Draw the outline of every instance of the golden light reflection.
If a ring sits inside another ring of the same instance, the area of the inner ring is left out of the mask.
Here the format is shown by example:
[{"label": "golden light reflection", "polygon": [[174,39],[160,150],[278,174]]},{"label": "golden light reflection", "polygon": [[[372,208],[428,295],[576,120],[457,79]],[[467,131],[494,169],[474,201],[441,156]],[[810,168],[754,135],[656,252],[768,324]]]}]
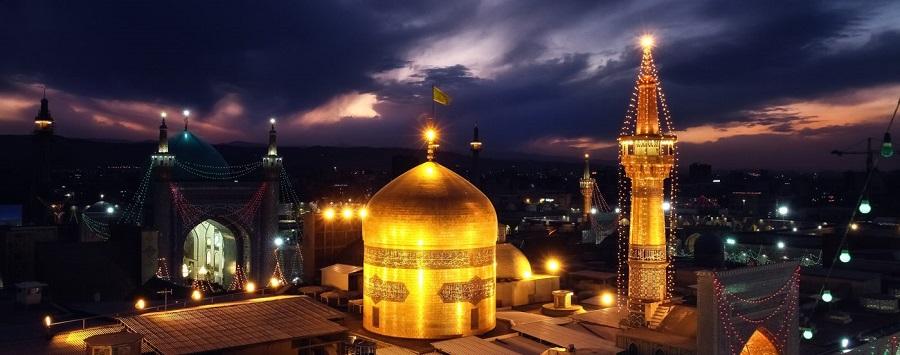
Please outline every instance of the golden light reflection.
[{"label": "golden light reflection", "polygon": [[256,286],[254,282],[247,282],[247,283],[244,288],[247,293],[252,293],[256,291]]}]

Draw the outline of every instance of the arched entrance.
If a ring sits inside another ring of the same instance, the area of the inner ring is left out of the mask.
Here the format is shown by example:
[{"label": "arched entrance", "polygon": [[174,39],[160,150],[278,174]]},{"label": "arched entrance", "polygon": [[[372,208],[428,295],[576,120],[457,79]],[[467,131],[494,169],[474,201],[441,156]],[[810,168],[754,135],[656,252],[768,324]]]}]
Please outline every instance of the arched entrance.
[{"label": "arched entrance", "polygon": [[778,351],[767,332],[762,328],[757,328],[748,340],[741,351],[740,355],[779,355]]},{"label": "arched entrance", "polygon": [[185,239],[183,251],[183,256],[180,271],[184,279],[206,279],[212,283],[222,285],[225,289],[229,286],[236,271],[237,263],[242,261],[244,253],[239,252],[243,244],[239,237],[235,235],[235,231],[212,219],[208,219],[201,222],[191,229]]}]

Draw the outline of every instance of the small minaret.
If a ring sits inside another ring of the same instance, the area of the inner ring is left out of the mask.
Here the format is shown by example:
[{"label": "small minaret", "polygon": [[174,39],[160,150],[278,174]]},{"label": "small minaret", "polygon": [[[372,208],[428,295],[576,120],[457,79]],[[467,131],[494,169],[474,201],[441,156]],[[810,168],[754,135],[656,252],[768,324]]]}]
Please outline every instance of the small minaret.
[{"label": "small minaret", "polygon": [[52,136],[54,132],[54,120],[49,110],[49,106],[48,101],[46,97],[46,90],[45,88],[43,97],[41,101],[41,106],[38,115],[34,119],[34,134],[48,135]]},{"label": "small minaret", "polygon": [[277,137],[277,133],[275,127],[275,122],[276,122],[275,118],[270,118],[270,122],[271,126],[269,133],[268,156],[278,156],[276,141]]},{"label": "small minaret", "polygon": [[592,179],[589,164],[589,154],[585,153],[584,156],[584,169],[582,178],[580,180],[580,189],[583,196],[583,204],[582,223],[590,227],[591,221],[590,216],[592,205],[593,186],[594,180]]},{"label": "small minaret", "polygon": [[428,119],[426,125],[424,134],[424,138],[426,143],[426,157],[428,161],[434,161],[436,150],[439,146],[437,142],[438,136],[437,130],[434,124],[433,119]]},{"label": "small minaret", "polygon": [[280,170],[282,157],[278,156],[276,140],[277,142],[277,132],[275,126],[276,118],[270,118],[270,123],[269,140],[266,154],[263,158],[263,162],[266,178],[271,181],[277,181],[280,177],[281,172]]},{"label": "small minaret", "polygon": [[470,143],[470,148],[472,152],[472,163],[470,181],[475,185],[480,188],[481,186],[481,177],[479,163],[479,158],[480,152],[483,148],[483,145],[479,137],[479,129],[476,121],[473,131],[473,139]]},{"label": "small minaret", "polygon": [[168,154],[169,151],[168,146],[168,133],[167,135],[168,129],[166,123],[166,118],[167,114],[163,111],[161,114],[161,124],[159,128],[158,154]]}]

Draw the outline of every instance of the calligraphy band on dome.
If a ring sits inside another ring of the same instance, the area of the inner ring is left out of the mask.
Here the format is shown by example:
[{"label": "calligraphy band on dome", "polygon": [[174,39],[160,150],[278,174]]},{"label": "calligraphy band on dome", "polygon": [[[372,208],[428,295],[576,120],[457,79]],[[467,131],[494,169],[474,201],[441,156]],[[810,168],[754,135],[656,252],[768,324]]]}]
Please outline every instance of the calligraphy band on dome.
[{"label": "calligraphy band on dome", "polygon": [[493,265],[495,256],[495,246],[466,249],[430,250],[418,250],[383,248],[370,246],[365,246],[365,263],[375,266],[406,269],[450,269],[470,267],[479,267]]}]

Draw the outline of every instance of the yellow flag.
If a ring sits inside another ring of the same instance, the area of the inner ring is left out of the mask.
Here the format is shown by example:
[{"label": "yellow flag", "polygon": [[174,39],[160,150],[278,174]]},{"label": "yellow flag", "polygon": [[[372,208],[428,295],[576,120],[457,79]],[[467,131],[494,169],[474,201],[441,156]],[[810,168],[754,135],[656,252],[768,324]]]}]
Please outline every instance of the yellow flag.
[{"label": "yellow flag", "polygon": [[436,86],[432,86],[433,92],[433,101],[439,103],[443,105],[449,105],[451,101],[451,97],[442,91],[437,87]]}]

